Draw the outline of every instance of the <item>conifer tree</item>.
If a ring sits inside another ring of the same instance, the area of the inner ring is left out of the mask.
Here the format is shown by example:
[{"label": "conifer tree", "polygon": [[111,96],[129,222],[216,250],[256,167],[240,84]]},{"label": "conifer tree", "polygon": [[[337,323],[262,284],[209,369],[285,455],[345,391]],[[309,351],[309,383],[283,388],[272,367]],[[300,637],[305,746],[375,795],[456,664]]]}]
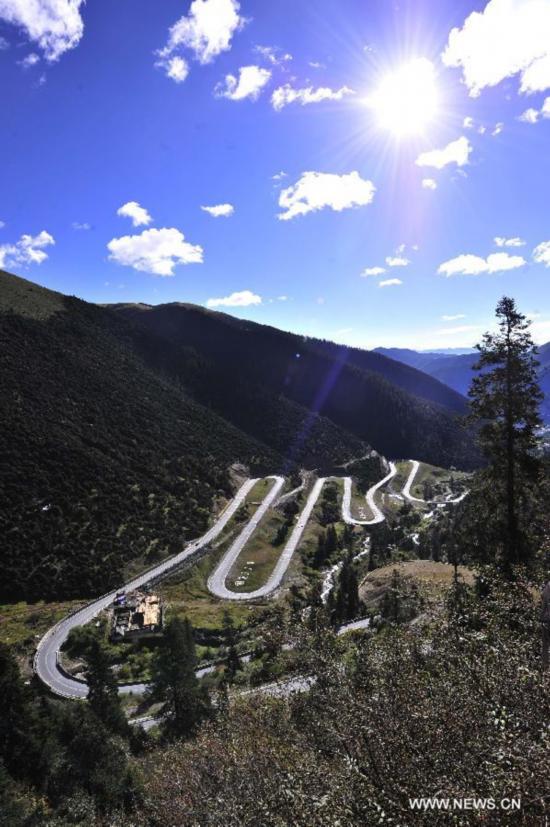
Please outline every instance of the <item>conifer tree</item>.
[{"label": "conifer tree", "polygon": [[93,712],[105,725],[111,731],[121,735],[129,735],[129,726],[121,706],[116,682],[110,666],[104,646],[95,638],[91,643],[86,657],[87,663],[88,702]]},{"label": "conifer tree", "polygon": [[473,368],[481,372],[473,379],[470,391],[472,420],[479,422],[479,443],[488,464],[481,476],[481,493],[485,498],[486,507],[484,516],[491,528],[505,571],[509,572],[514,564],[527,562],[532,551],[530,537],[532,508],[537,499],[537,488],[540,481],[540,463],[536,455],[537,441],[537,429],[542,425],[539,410],[542,394],[537,381],[536,369],[538,364],[526,317],[517,310],[514,299],[504,296],[497,305],[498,332],[485,334],[478,348],[481,357]]},{"label": "conifer tree", "polygon": [[327,555],[326,552],[326,532],[322,531],[321,532],[318,537],[317,546],[313,559],[313,566],[318,569],[321,568],[326,560]]},{"label": "conifer tree", "polygon": [[175,617],[167,626],[165,630],[163,643],[154,662],[151,689],[152,698],[164,701],[163,714],[165,718],[164,730],[169,738],[187,737],[194,732],[202,720],[209,712],[209,700],[207,694],[203,691],[195,674],[196,656],[191,624],[187,618],[183,621]]},{"label": "conifer tree", "polygon": [[226,651],[226,657],[225,674],[229,680],[233,679],[236,673],[241,667],[241,663],[236,649],[237,637],[233,618],[229,612],[225,609],[223,617],[223,627]]}]

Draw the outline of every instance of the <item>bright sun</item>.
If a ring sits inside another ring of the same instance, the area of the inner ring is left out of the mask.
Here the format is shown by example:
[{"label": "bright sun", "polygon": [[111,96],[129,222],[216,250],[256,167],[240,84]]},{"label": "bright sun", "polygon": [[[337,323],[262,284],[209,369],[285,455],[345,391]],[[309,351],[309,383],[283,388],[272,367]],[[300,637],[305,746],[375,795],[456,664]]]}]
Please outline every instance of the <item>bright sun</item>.
[{"label": "bright sun", "polygon": [[420,134],[436,116],[438,108],[438,92],[433,64],[427,58],[417,58],[401,65],[383,77],[376,91],[367,100],[368,105],[374,110],[379,126],[388,130],[398,137]]}]

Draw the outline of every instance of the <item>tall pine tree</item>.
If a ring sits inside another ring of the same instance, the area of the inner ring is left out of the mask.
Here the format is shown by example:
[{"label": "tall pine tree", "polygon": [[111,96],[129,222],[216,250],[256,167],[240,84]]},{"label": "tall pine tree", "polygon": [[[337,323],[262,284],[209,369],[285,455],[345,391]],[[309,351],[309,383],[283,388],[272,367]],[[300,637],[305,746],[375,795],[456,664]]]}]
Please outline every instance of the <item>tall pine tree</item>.
[{"label": "tall pine tree", "polygon": [[481,372],[473,379],[470,391],[472,419],[479,422],[479,444],[489,464],[480,476],[480,485],[477,492],[484,499],[483,518],[491,531],[485,531],[485,539],[496,544],[495,552],[501,556],[505,571],[509,573],[514,564],[528,562],[533,550],[533,507],[537,500],[540,477],[540,463],[537,457],[537,429],[542,425],[538,409],[543,396],[538,385],[536,353],[529,331],[529,322],[517,309],[513,298],[503,297],[497,305],[498,332],[485,334],[478,348],[481,357],[473,368]]},{"label": "tall pine tree", "polygon": [[163,641],[153,665],[153,674],[151,686],[151,698],[163,701],[164,728],[167,735],[172,738],[187,737],[194,732],[202,720],[209,712],[209,698],[201,687],[195,673],[196,663],[196,656],[191,624],[187,618],[183,621],[175,617],[166,627]]},{"label": "tall pine tree", "polygon": [[88,702],[92,710],[110,731],[122,735],[129,735],[129,725],[120,703],[117,684],[110,666],[108,657],[104,647],[98,640],[94,639],[89,648],[86,658],[87,662]]}]

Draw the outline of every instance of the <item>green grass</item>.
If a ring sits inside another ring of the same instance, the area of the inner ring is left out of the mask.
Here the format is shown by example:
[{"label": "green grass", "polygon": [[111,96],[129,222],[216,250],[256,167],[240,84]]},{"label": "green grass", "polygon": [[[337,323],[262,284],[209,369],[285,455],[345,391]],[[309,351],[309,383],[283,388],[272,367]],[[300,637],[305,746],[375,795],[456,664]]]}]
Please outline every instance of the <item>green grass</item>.
[{"label": "green grass", "polygon": [[448,492],[448,485],[451,478],[459,483],[464,484],[470,475],[464,472],[452,471],[425,463],[421,463],[413,484],[411,488],[411,492],[413,496],[424,498],[425,494],[425,483],[433,488],[433,492],[435,497],[443,495]]},{"label": "green grass", "polygon": [[271,542],[280,526],[284,523],[284,514],[274,509],[270,509],[255,532],[230,571],[227,583],[232,590],[239,591],[252,591],[264,585],[272,571],[292,531],[291,527],[285,540],[280,546],[274,546]]},{"label": "green grass", "polygon": [[41,601],[33,604],[24,602],[9,604],[0,604],[0,642],[11,645],[23,654],[30,653],[44,633],[75,607],[81,605],[86,601],[47,602]]}]

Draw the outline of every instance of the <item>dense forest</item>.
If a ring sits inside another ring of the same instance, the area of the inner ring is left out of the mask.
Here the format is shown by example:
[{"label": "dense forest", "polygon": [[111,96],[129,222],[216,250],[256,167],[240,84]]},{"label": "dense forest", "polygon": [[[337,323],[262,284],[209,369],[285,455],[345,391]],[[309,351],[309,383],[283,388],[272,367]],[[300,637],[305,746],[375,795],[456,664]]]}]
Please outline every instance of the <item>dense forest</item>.
[{"label": "dense forest", "polygon": [[291,473],[298,466],[328,470],[353,457],[363,455],[369,439],[398,453],[469,465],[475,455],[469,440],[453,416],[464,408],[462,399],[447,389],[440,397],[452,410],[411,394],[371,370],[364,370],[339,352],[329,353],[327,342],[309,349],[307,342],[272,329],[227,322],[227,316],[178,307],[142,313],[116,311],[57,294],[2,272],[0,276],[0,362],[3,466],[0,481],[0,525],[6,548],[0,560],[0,597],[4,600],[94,596],[120,584],[125,564],[137,557],[147,564],[180,550],[183,541],[204,531],[215,497],[232,495],[228,469],[236,461],[256,471]]},{"label": "dense forest", "polygon": [[[137,556],[149,563],[180,550],[186,538],[199,535],[206,527],[215,496],[233,494],[227,469],[235,462],[247,463],[253,471],[295,467],[283,454],[299,432],[303,436],[293,456],[323,463],[343,460],[361,451],[361,442],[322,417],[312,417],[293,403],[275,409],[273,400],[256,399],[249,417],[265,414],[261,441],[228,423],[215,412],[193,400],[177,378],[153,366],[159,344],[154,335],[138,330],[114,313],[73,298],[59,296],[3,273],[0,278],[1,400],[1,429],[0,528],[5,543],[0,562],[0,597],[5,600],[97,595],[121,583],[124,563]],[[184,361],[190,372],[200,376],[200,359],[188,352]]]},{"label": "dense forest", "polygon": [[466,413],[467,403],[459,394],[425,374],[377,354],[314,340],[190,305],[171,304],[154,307],[143,305],[117,305],[117,312],[162,337],[168,342],[192,348],[205,359],[209,370],[193,386],[198,398],[240,426],[242,413],[238,404],[241,393],[245,403],[251,388],[262,387],[262,393],[288,399],[306,408],[313,414],[321,413],[337,425],[373,446],[379,452],[389,457],[410,456],[447,467],[473,468],[479,461],[472,434],[457,423],[457,417]]}]

